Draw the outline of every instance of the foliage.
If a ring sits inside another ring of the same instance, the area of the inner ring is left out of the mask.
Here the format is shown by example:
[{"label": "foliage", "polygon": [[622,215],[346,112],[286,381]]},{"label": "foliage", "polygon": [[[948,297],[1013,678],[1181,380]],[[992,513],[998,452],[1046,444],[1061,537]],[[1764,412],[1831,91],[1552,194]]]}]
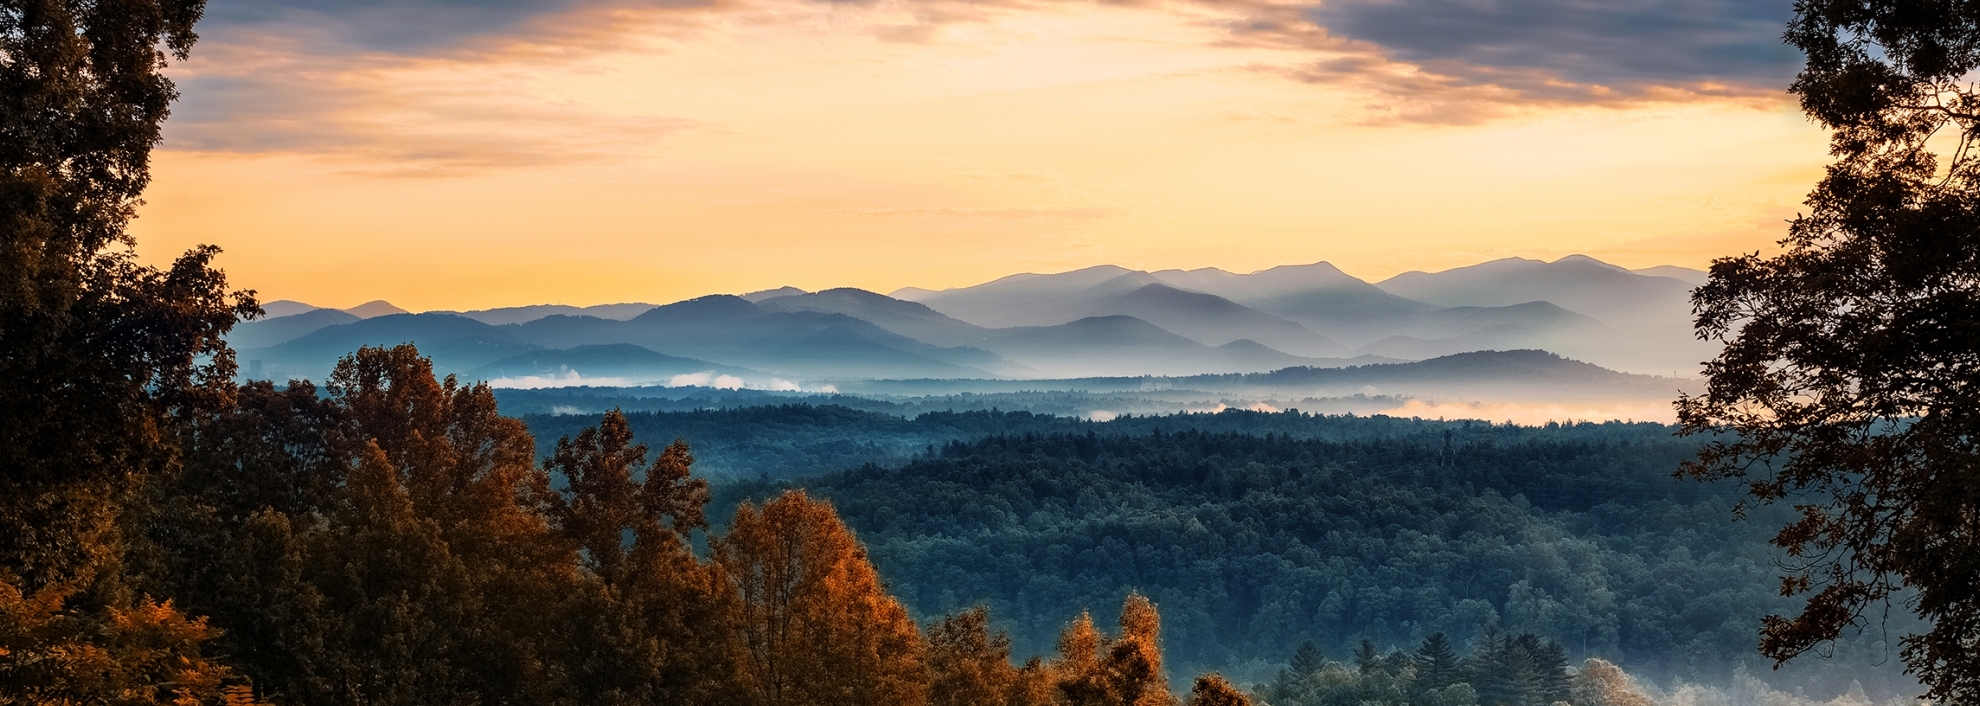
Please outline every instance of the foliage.
[{"label": "foliage", "polygon": [[[1261,412],[1233,409],[1214,414],[1124,415],[1107,422],[1021,411],[929,411],[903,417],[898,409],[870,409],[848,406],[850,399],[836,398],[833,404],[790,404],[664,411],[631,411],[624,413],[634,437],[659,446],[682,437],[696,446],[698,473],[717,480],[786,480],[815,476],[869,464],[896,466],[952,441],[973,441],[986,436],[1063,433],[1138,434],[1195,430],[1329,440],[1410,439],[1437,445],[1447,430],[1459,435],[1459,444],[1489,439],[1505,445],[1546,436],[1547,430],[1470,421],[1449,422],[1377,416],[1326,416],[1296,411]],[[591,419],[574,415],[530,415],[523,418],[546,450],[556,438],[576,433]],[[1669,432],[1658,424],[1616,424],[1576,432],[1583,437],[1640,437]],[[1667,478],[1645,478],[1646,485],[1668,486]],[[517,391],[499,391],[505,401]]]},{"label": "foliage", "polygon": [[[808,492],[830,498],[871,547],[875,561],[905,602],[922,614],[942,614],[984,602],[1006,621],[1019,652],[1047,649],[1067,607],[1112,602],[1132,588],[1164,603],[1171,657],[1193,666],[1238,664],[1286,652],[1306,640],[1343,655],[1362,640],[1410,644],[1435,631],[1470,641],[1490,626],[1556,636],[1576,655],[1605,655],[1661,674],[1716,677],[1750,648],[1751,619],[1779,604],[1755,584],[1771,570],[1762,541],[1724,520],[1733,502],[1726,490],[1670,482],[1668,471],[1695,449],[1657,425],[1579,425],[1549,429],[1365,419],[1305,420],[1311,432],[1336,422],[1351,431],[1294,436],[1186,432],[1004,436],[948,445],[897,469],[873,467],[810,480]],[[777,485],[717,487],[720,497],[777,492]],[[1370,427],[1403,433],[1330,441]]]},{"label": "foliage", "polygon": [[168,602],[143,598],[130,608],[109,608],[107,621],[76,613],[64,607],[73,590],[61,587],[45,587],[28,595],[12,581],[0,580],[0,687],[0,705],[97,703],[127,706],[214,704],[224,702],[230,671],[201,655],[201,647],[215,634],[203,619],[188,619]]},{"label": "foliage", "polygon": [[1719,260],[1694,299],[1699,334],[1727,341],[1722,353],[1707,366],[1708,390],[1679,402],[1680,421],[1687,433],[1723,432],[1686,471],[1697,478],[1742,478],[1760,503],[1792,503],[1802,510],[1773,540],[1788,554],[1783,592],[1809,596],[1797,615],[1769,619],[1762,630],[1761,652],[1782,662],[1836,638],[1887,601],[1900,597],[1932,627],[1904,639],[1903,657],[1936,698],[1957,703],[1980,700],[1980,527],[1980,387],[1980,198],[1980,96],[1968,81],[1980,62],[1980,9],[1972,3],[1809,0],[1798,3],[1786,37],[1808,60],[1792,88],[1809,116],[1831,130],[1832,163],[1775,256],[1746,255]]},{"label": "foliage", "polygon": [[789,492],[759,508],[746,504],[738,509],[725,536],[713,542],[713,554],[741,596],[740,627],[749,654],[748,683],[753,702],[769,705],[883,703],[909,706],[928,702],[928,686],[920,635],[904,608],[884,591],[861,546],[839,520],[829,504],[812,501],[801,492]]},{"label": "foliage", "polygon": [[1378,706],[1546,706],[1569,702],[1578,706],[1648,706],[1649,702],[1635,685],[1633,679],[1608,662],[1592,658],[1573,671],[1560,656],[1561,645],[1532,634],[1489,636],[1474,653],[1459,659],[1440,632],[1422,641],[1414,658],[1374,660],[1355,667],[1327,661],[1289,666],[1271,682],[1255,688],[1261,699],[1274,706],[1331,706],[1335,704]]},{"label": "foliage", "polygon": [[1250,706],[1251,700],[1246,694],[1218,675],[1213,674],[1200,677],[1193,684],[1188,706]]},{"label": "foliage", "polygon": [[114,579],[120,510],[147,475],[167,469],[172,459],[168,428],[172,418],[225,404],[234,367],[221,337],[239,316],[258,311],[250,296],[227,292],[224,275],[209,266],[217,249],[196,248],[163,271],[137,263],[125,230],[149,177],[149,156],[174,93],[161,48],[183,61],[195,40],[190,27],[203,10],[203,0],[137,0],[111,3],[11,0],[0,3],[0,565],[12,570],[25,589]]},{"label": "foliage", "polygon": [[197,247],[164,271],[138,263],[125,229],[149,180],[149,156],[175,90],[162,73],[168,58],[187,59],[204,0],[133,0],[118,2],[0,0],[0,578],[0,703],[200,703],[220,700],[228,671],[200,656],[214,631],[164,601],[133,595],[123,573],[128,531],[148,486],[177,468],[173,432],[185,420],[229,405],[233,362],[221,337],[237,318],[259,312],[250,294],[228,292],[224,275],[210,266],[217,249]]}]

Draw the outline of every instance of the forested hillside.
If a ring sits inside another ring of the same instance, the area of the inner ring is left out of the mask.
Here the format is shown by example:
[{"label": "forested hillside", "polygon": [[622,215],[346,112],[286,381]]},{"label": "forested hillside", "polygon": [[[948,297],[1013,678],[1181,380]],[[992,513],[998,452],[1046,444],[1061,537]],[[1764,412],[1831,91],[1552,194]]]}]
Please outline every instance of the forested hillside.
[{"label": "forested hillside", "polygon": [[[1013,629],[1019,652],[1045,649],[1063,622],[1063,606],[1105,607],[1133,588],[1163,605],[1170,652],[1177,663],[1261,678],[1305,640],[1330,655],[1345,655],[1362,641],[1407,650],[1435,631],[1470,646],[1495,633],[1534,633],[1560,642],[1572,658],[1604,657],[1651,676],[1722,681],[1750,658],[1758,617],[1783,606],[1770,588],[1776,569],[1766,541],[1772,516],[1732,523],[1733,489],[1674,481],[1670,473],[1693,447],[1661,425],[1612,423],[1521,427],[1483,423],[1230,412],[1179,418],[1139,418],[1051,433],[1010,433],[950,443],[898,467],[871,466],[802,482],[812,494],[831,499],[870,548],[876,564],[908,606],[924,616],[956,611],[980,602]],[[1804,668],[1783,676],[1814,690],[1845,690],[1852,678],[1902,692],[1893,674],[1865,675],[1859,646],[1844,645],[1838,669]],[[718,488],[718,499],[765,495],[782,485],[757,483]]]}]

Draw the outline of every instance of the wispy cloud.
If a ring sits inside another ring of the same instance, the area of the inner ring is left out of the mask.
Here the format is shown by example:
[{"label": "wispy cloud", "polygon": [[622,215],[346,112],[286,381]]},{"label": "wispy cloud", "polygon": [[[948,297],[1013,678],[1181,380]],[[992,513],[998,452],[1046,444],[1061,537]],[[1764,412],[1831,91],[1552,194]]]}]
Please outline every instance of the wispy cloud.
[{"label": "wispy cloud", "polygon": [[293,44],[271,39],[261,44],[216,45],[183,69],[177,79],[186,99],[166,127],[166,147],[176,150],[241,153],[298,153],[325,156],[375,173],[384,164],[395,175],[447,175],[490,168],[610,161],[647,153],[677,133],[707,127],[699,121],[673,116],[623,113],[610,106],[566,100],[502,70],[479,72],[471,62],[378,55],[329,58],[292,50]]}]

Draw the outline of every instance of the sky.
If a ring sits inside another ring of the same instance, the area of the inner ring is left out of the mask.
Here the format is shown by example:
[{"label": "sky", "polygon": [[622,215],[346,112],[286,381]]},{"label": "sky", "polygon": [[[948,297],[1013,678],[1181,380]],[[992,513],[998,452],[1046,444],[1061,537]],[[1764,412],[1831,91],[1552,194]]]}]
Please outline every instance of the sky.
[{"label": "sky", "polygon": [[276,298],[342,308],[381,298],[415,311],[561,303],[658,302],[779,287],[950,288],[1020,272],[1058,272],[1104,263],[1144,269],[1215,267],[1238,272],[1326,260],[1367,281],[1515,256],[1553,259],[1578,252],[1631,268],[1667,264],[1704,268],[1715,257],[1772,248],[1826,164],[1826,137],[1785,94],[1800,58],[1779,40],[1792,3],[1700,0],[211,0],[192,59],[169,69],[180,90],[135,232],[143,257],[158,262],[199,243],[220,244],[231,283]]}]

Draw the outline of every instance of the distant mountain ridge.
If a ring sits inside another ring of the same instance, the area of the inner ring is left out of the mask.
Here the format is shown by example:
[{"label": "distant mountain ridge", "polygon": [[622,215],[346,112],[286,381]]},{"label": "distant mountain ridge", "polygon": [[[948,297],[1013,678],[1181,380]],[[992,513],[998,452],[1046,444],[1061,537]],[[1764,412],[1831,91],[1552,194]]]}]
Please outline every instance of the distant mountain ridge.
[{"label": "distant mountain ridge", "polygon": [[1714,351],[1690,336],[1688,293],[1704,272],[1668,266],[1632,271],[1580,255],[1550,262],[1510,258],[1435,273],[1411,272],[1370,284],[1323,262],[1239,274],[1213,268],[1144,272],[1106,264],[1057,274],[1015,274],[978,285],[940,290],[902,288],[889,296],[849,287],[810,292],[789,286],[740,296],[711,295],[668,304],[542,305],[413,315],[380,300],[342,312],[286,301],[265,305],[276,316],[239,325],[228,340],[265,373],[320,377],[336,358],[359,346],[416,342],[448,373],[550,375],[658,380],[726,369],[758,377],[749,384],[790,384],[789,380],[991,378],[1050,379],[1115,376],[1261,373],[1282,368],[1331,368],[1356,362],[1424,360],[1474,351],[1540,349],[1617,370],[1684,374]]}]

